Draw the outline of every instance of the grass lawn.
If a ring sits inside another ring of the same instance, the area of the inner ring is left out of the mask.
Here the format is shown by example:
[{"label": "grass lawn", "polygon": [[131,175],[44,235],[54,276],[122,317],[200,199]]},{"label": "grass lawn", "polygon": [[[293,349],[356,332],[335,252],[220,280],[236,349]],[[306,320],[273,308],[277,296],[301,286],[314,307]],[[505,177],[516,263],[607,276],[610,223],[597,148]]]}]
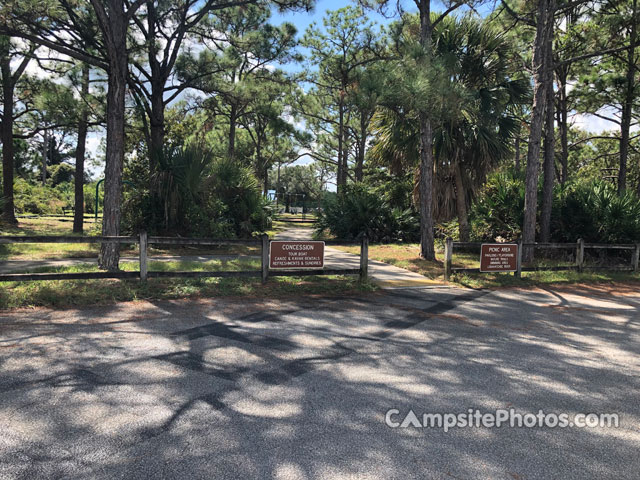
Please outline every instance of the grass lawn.
[{"label": "grass lawn", "polygon": [[[196,279],[174,278],[153,278],[144,283],[137,280],[104,279],[92,280],[68,280],[17,282],[4,282],[0,291],[0,309],[43,306],[54,307],[67,307],[108,304],[121,301],[168,299],[191,297],[224,296],[283,297],[302,294],[327,294],[342,295],[373,291],[376,287],[370,284],[360,284],[357,278],[352,276],[322,276],[320,277],[274,277],[269,279],[266,285],[262,285],[259,278],[210,278]],[[243,258],[242,260],[216,260],[204,262],[150,262],[149,271],[221,271],[260,270],[260,261]],[[31,272],[54,272],[63,273],[97,271],[97,267],[89,263],[70,267],[45,267],[31,270]],[[121,264],[122,270],[133,271],[138,270],[138,264],[125,262]]]},{"label": "grass lawn", "polygon": [[[0,245],[0,260],[28,260],[78,258],[96,258],[100,248],[100,244],[56,244],[20,244]],[[72,217],[44,217],[42,218],[20,218],[18,227],[7,227],[0,224],[0,235],[72,235]],[[151,245],[148,252],[150,256],[175,255],[195,255],[214,254],[260,255],[260,246],[233,245],[216,247],[178,246],[167,245],[162,247]],[[271,229],[265,232],[272,238],[286,229],[299,228],[313,228],[314,224],[310,222],[283,222],[275,219]],[[100,224],[85,223],[85,236],[94,236],[100,234]],[[121,256],[138,256],[137,245],[129,247],[121,246]],[[284,214],[285,218],[297,218],[293,215]],[[308,218],[314,218],[309,213]],[[89,220],[93,223],[93,217]]]},{"label": "grass lawn", "polygon": [[[78,258],[97,258],[100,248],[100,244],[89,244],[75,243],[69,244],[55,243],[41,244],[18,244],[0,245],[0,260],[28,260]],[[56,217],[47,217],[45,218],[20,218],[18,227],[12,227],[0,226],[0,236],[5,235],[73,235],[71,217],[62,218]],[[231,254],[246,255],[260,255],[260,246],[233,245],[217,247],[174,246],[167,245],[161,248],[151,245],[148,250],[149,256],[176,255]],[[84,236],[95,236],[101,233],[101,227],[99,223],[96,227],[93,223],[85,224]],[[137,245],[127,247],[123,245],[121,249],[121,256],[138,256]]]},{"label": "grass lawn", "polygon": [[[7,235],[72,235],[73,219],[71,216],[64,217],[60,216],[51,217],[29,218],[18,218],[18,227],[0,225],[0,234]],[[94,223],[94,217],[85,215],[84,222],[85,235],[96,235],[100,233],[101,225],[101,220],[99,217],[98,224]]]},{"label": "grass lawn", "polygon": [[[96,257],[99,250],[99,244],[11,244],[9,245],[0,245],[0,260],[30,260],[50,258],[73,258]],[[62,218],[56,217],[45,217],[41,218],[19,218],[19,223],[17,227],[0,225],[0,235],[20,235],[24,236],[37,235],[68,235],[81,236],[72,233],[73,223],[71,217]],[[99,235],[100,227],[93,223],[85,223],[85,235]]]},{"label": "grass lawn", "polygon": [[285,219],[302,220],[314,220],[317,218],[316,217],[315,213],[306,213],[303,217],[303,214],[299,213],[278,213],[276,216],[279,218]]},{"label": "grass lawn", "polygon": [[[529,286],[565,283],[601,283],[612,282],[640,284],[640,273],[599,271],[595,272],[586,271],[582,273],[574,271],[542,271],[540,272],[523,272],[521,279],[516,278],[513,274],[507,273],[488,274],[484,273],[458,273],[451,276],[452,283],[472,288],[490,288],[508,286]],[[391,264],[420,274],[434,280],[444,281],[444,252],[440,249],[436,251],[436,261],[427,261],[419,257],[419,244],[371,244],[369,248],[369,259]],[[479,253],[453,253],[453,267],[464,268],[479,268]],[[567,263],[556,260],[539,259],[534,265],[539,266],[553,266]],[[335,248],[354,254],[359,254],[360,246],[335,246]]]},{"label": "grass lawn", "polygon": [[[90,280],[66,280],[19,282],[4,282],[0,284],[0,309],[43,306],[54,307],[66,307],[107,304],[120,301],[151,299],[169,299],[191,297],[248,295],[262,297],[283,297],[302,294],[332,294],[339,295],[376,290],[375,286],[368,284],[360,284],[354,276],[319,276],[315,277],[271,277],[266,285],[262,285],[259,278],[207,278],[197,279],[175,278],[153,278],[144,283],[137,280],[104,279]],[[0,260],[25,260],[79,258],[96,258],[100,244],[13,244],[0,246]],[[233,259],[198,262],[176,261],[150,261],[149,271],[219,271],[260,270],[260,261],[252,259]],[[17,227],[1,228],[0,235],[71,235],[72,223],[68,218],[23,218]],[[216,248],[207,247],[169,246],[165,248],[149,247],[149,256],[219,254],[260,255],[260,246],[233,245]],[[81,264],[72,266],[35,268],[28,271],[34,273],[58,272],[63,273],[98,271],[96,264]],[[276,221],[272,230],[268,232],[270,237],[285,229],[314,225],[310,223],[292,223]],[[135,246],[121,248],[121,255],[137,257],[139,249]],[[121,270],[135,271],[139,268],[137,262],[121,262]],[[100,233],[99,226],[89,227],[85,226],[85,235],[96,235]]]}]

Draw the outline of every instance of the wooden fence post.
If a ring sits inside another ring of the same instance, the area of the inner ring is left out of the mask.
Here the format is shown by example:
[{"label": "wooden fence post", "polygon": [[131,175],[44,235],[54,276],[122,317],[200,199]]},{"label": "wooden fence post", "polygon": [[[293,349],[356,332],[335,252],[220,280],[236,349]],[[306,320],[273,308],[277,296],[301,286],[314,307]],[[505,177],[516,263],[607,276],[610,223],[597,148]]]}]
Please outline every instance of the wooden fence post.
[{"label": "wooden fence post", "polygon": [[514,271],[514,276],[518,278],[521,278],[522,274],[522,256],[523,242],[521,238],[519,238],[517,242],[518,245],[517,250],[517,260],[516,266],[517,268],[515,273]]},{"label": "wooden fence post", "polygon": [[262,282],[264,285],[267,281],[269,272],[269,237],[266,233],[261,236],[262,244]]},{"label": "wooden fence post", "polygon": [[579,273],[583,271],[584,263],[584,241],[581,237],[577,242],[576,261],[576,265]]},{"label": "wooden fence post", "polygon": [[141,231],[139,237],[139,259],[140,281],[146,282],[148,274],[147,257],[147,253],[148,239],[146,231]]},{"label": "wooden fence post", "polygon": [[366,282],[368,278],[368,236],[364,235],[361,240],[360,259],[360,282]]},{"label": "wooden fence post", "polygon": [[449,281],[451,275],[452,265],[453,241],[452,237],[447,237],[445,243],[445,265],[444,280]]},{"label": "wooden fence post", "polygon": [[633,271],[636,272],[640,271],[640,265],[639,267],[640,259],[640,243],[639,243],[635,245],[634,255],[633,253],[632,261]]}]

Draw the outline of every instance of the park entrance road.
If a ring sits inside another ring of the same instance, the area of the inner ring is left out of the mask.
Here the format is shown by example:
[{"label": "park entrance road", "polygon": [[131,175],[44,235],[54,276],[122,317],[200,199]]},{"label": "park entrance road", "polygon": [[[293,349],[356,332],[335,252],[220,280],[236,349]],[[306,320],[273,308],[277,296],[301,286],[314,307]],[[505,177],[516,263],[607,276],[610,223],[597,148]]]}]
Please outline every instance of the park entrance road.
[{"label": "park entrance road", "polygon": [[[55,478],[208,479],[597,479],[637,479],[640,468],[640,293],[636,287],[618,287],[615,293],[591,287],[568,287],[546,290],[477,291],[457,289],[399,289],[358,297],[305,297],[267,302],[247,299],[200,300],[124,303],[110,306],[57,311],[42,309],[0,313],[0,478],[47,479]],[[385,426],[385,411],[459,413],[474,407],[486,412],[511,407],[520,412],[619,413],[620,428],[507,428],[397,429]]]}]

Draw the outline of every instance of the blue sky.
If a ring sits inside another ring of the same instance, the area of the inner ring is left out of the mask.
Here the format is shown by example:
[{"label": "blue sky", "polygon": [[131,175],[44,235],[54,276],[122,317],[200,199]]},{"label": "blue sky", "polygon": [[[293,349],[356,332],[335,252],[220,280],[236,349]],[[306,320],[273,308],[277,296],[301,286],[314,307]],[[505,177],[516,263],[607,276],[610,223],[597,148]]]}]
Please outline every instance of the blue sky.
[{"label": "blue sky", "polygon": [[[293,23],[297,28],[301,35],[311,23],[315,21],[321,26],[324,15],[327,10],[336,10],[345,6],[356,4],[352,1],[328,0],[320,0],[316,2],[314,10],[308,13],[293,12],[289,12],[282,14],[275,12],[271,20],[272,24],[278,24],[286,21]],[[493,10],[497,0],[489,0],[478,7],[478,13],[483,16],[487,14]],[[375,22],[382,24],[387,23],[393,19],[386,18],[374,11],[368,11],[368,17]],[[417,11],[414,2],[411,0],[400,1],[406,11],[413,12]],[[443,11],[445,7],[439,0],[432,2],[432,11]],[[391,5],[396,3],[392,0]],[[460,11],[464,10],[461,7]]]},{"label": "blue sky", "polygon": [[[307,27],[314,21],[320,26],[322,26],[322,19],[327,11],[337,10],[348,5],[354,5],[354,2],[348,2],[337,0],[318,0],[313,12],[287,12],[283,14],[275,12],[270,21],[274,24],[278,24],[286,21],[292,23],[297,27],[299,34],[303,34]],[[368,13],[369,18],[379,23],[385,23],[390,21],[377,13],[372,11]]]},{"label": "blue sky", "polygon": [[[278,25],[287,22],[291,23],[297,27],[299,40],[303,36],[308,27],[315,22],[318,28],[323,29],[323,19],[328,11],[334,11],[350,5],[355,5],[354,1],[324,0],[317,1],[313,10],[309,12],[291,12],[279,13],[275,8],[269,22],[274,25]],[[374,11],[367,11],[367,16],[371,21],[382,25],[393,21],[393,18],[387,18]],[[303,67],[302,65],[288,64],[290,65],[280,65],[285,71],[294,72],[300,71]],[[405,7],[410,11],[414,11],[416,8],[409,8],[413,5],[413,1]],[[298,48],[301,53],[306,54],[306,49],[299,47]]]}]

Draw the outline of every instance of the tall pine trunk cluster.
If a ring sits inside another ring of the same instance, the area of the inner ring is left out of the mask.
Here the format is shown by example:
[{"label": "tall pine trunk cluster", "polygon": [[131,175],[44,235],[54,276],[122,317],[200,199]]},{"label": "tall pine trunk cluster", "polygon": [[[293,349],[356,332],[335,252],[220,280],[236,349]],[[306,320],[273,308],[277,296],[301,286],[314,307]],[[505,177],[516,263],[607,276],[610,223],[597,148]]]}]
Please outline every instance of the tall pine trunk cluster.
[{"label": "tall pine trunk cluster", "polygon": [[540,227],[540,238],[542,242],[549,242],[551,230],[551,219],[553,200],[553,193],[555,174],[555,159],[554,100],[555,98],[553,85],[554,79],[553,40],[554,6],[550,1],[550,12],[547,19],[549,23],[548,27],[548,36],[545,47],[546,48],[545,57],[546,64],[544,68],[546,76],[545,84],[546,96],[546,103],[544,137],[543,191]]},{"label": "tall pine trunk cluster", "polygon": [[32,43],[23,55],[16,69],[12,71],[11,41],[9,37],[1,36],[0,41],[0,74],[2,78],[3,107],[2,120],[0,124],[0,140],[3,146],[2,161],[3,170],[2,187],[2,198],[0,198],[0,208],[2,212],[2,220],[6,223],[12,225],[18,224],[14,211],[14,146],[13,142],[14,138],[15,92],[16,85],[25,71],[32,58],[35,48]]}]

